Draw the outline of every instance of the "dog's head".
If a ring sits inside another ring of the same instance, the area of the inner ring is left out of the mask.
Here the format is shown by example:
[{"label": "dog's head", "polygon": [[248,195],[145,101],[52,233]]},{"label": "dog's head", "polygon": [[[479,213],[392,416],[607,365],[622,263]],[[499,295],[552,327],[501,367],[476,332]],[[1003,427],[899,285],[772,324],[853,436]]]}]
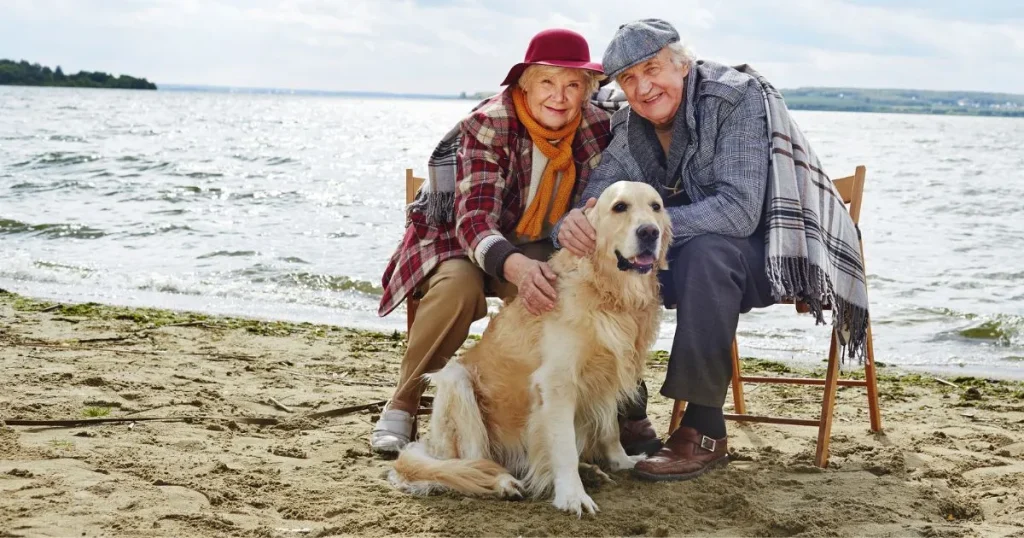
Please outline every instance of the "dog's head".
[{"label": "dog's head", "polygon": [[608,187],[599,198],[595,207],[589,210],[587,215],[596,232],[596,247],[595,256],[602,262],[612,262],[621,271],[629,271],[644,275],[656,268],[667,268],[666,256],[671,240],[671,224],[660,194],[651,186],[641,182],[619,181]]}]

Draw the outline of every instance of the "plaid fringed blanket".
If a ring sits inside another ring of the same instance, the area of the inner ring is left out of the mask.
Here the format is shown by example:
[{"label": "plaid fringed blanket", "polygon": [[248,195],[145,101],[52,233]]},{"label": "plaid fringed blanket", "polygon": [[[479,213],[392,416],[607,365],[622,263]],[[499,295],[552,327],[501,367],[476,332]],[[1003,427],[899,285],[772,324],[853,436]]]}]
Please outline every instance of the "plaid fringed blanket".
[{"label": "plaid fringed blanket", "polygon": [[768,113],[768,129],[772,147],[772,157],[764,214],[767,225],[767,270],[776,300],[787,298],[798,299],[808,304],[818,323],[824,324],[823,305],[830,305],[833,313],[832,324],[850,357],[863,358],[869,315],[859,233],[835,188],[786,106],[782,96],[764,77],[746,64],[736,68],[760,82]]}]

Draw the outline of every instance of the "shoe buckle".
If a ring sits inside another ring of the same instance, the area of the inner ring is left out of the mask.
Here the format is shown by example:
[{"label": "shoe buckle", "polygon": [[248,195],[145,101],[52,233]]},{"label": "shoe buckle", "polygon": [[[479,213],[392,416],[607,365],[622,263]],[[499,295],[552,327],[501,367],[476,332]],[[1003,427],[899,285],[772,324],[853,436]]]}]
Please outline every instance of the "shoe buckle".
[{"label": "shoe buckle", "polygon": [[714,452],[716,448],[717,441],[704,435],[701,439],[700,443],[700,447],[710,452]]}]

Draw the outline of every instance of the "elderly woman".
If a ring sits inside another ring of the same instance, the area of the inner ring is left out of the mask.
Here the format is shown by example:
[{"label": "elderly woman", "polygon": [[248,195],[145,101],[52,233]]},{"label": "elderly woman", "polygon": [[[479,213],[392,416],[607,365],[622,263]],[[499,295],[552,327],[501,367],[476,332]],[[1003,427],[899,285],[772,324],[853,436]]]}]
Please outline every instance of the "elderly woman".
[{"label": "elderly woman", "polygon": [[415,415],[425,386],[422,375],[439,370],[466,340],[471,323],[487,315],[486,294],[491,293],[508,300],[518,294],[533,314],[552,309],[556,298],[554,274],[546,262],[553,249],[548,236],[554,224],[571,208],[610,139],[609,116],[588,101],[604,76],[600,64],[590,61],[589,46],[582,36],[569,30],[555,29],[539,32],[530,42],[523,62],[513,66],[502,84],[508,88],[481,103],[443,139],[430,159],[430,178],[408,210],[409,223],[403,239],[382,276],[384,291],[378,314],[387,315],[409,295],[421,300],[412,324],[396,390],[372,432],[370,446],[377,453],[398,452],[414,434]]}]

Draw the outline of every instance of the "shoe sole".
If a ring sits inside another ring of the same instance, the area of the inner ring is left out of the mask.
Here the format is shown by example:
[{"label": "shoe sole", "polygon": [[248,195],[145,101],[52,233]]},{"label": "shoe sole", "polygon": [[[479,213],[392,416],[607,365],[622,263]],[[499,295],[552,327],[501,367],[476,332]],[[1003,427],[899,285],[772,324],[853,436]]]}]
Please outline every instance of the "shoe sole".
[{"label": "shoe sole", "polygon": [[657,474],[644,472],[634,468],[631,473],[637,478],[647,481],[657,482],[676,481],[684,481],[696,478],[714,469],[724,467],[729,464],[729,459],[727,455],[719,459],[709,463],[699,470],[690,473],[670,474]]},{"label": "shoe sole", "polygon": [[370,449],[372,453],[385,459],[395,459],[400,454],[401,448],[389,446],[383,447],[375,447],[371,446]]}]

